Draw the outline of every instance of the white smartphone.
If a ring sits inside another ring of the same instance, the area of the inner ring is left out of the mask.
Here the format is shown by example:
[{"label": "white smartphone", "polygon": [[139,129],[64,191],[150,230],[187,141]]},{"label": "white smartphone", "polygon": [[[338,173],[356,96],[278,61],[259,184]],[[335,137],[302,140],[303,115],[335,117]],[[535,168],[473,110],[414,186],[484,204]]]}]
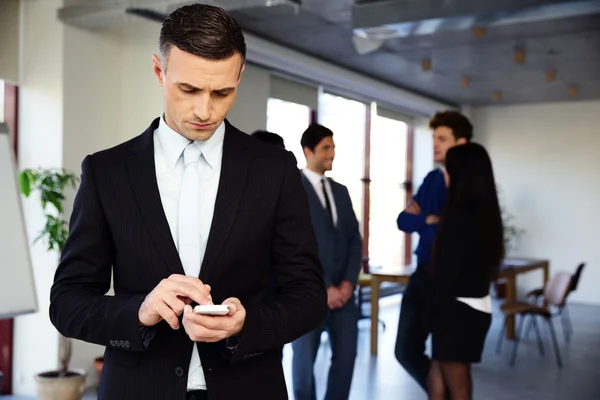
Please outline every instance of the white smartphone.
[{"label": "white smartphone", "polygon": [[194,312],[199,314],[206,315],[214,315],[221,316],[229,314],[229,305],[198,305],[194,307]]}]

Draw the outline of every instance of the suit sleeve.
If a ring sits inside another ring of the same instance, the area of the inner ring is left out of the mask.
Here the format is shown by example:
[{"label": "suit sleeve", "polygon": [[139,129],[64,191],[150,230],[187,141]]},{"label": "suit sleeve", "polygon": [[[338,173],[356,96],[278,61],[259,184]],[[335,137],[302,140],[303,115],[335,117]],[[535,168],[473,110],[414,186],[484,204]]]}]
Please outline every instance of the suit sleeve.
[{"label": "suit sleeve", "polygon": [[350,220],[349,229],[352,231],[349,239],[348,248],[349,253],[348,256],[348,262],[344,276],[344,279],[351,282],[355,287],[358,280],[358,276],[362,267],[362,238],[360,234],[359,224],[353,209],[351,199],[349,194],[347,188],[344,188],[348,201],[349,209],[347,218]]},{"label": "suit sleeve", "polygon": [[283,181],[277,208],[277,214],[272,241],[273,260],[278,289],[272,299],[256,304],[243,304],[246,308],[246,318],[239,342],[230,363],[235,363],[268,350],[280,347],[315,329],[324,320],[327,310],[327,297],[322,268],[318,257],[317,244],[310,216],[307,196],[304,189],[294,156],[288,152],[286,156]]},{"label": "suit sleeve", "polygon": [[472,256],[473,246],[473,229],[472,225],[463,219],[457,216],[449,216],[444,223],[443,229],[438,240],[438,249],[437,264],[433,266],[433,272],[429,279],[430,282],[428,300],[428,310],[429,314],[436,313],[443,304],[453,299],[453,289],[464,265],[466,260]]},{"label": "suit sleeve", "polygon": [[417,192],[412,198],[421,208],[421,213],[417,215],[412,214],[402,211],[397,218],[397,225],[400,230],[406,233],[412,233],[421,231],[422,229],[426,227],[426,223],[427,213],[423,209],[424,204],[423,200],[425,189],[428,183],[429,175],[428,175]]},{"label": "suit sleeve", "polygon": [[70,233],[63,249],[50,294],[50,318],[53,324],[62,335],[105,346],[109,346],[128,351],[141,351],[145,349],[138,325],[138,311],[145,298],[144,294],[121,295],[109,296],[105,294],[110,290],[112,265],[114,258],[114,250],[112,237],[98,196],[93,169],[93,156],[87,156],[82,164],[81,183],[76,196],[70,222]]}]

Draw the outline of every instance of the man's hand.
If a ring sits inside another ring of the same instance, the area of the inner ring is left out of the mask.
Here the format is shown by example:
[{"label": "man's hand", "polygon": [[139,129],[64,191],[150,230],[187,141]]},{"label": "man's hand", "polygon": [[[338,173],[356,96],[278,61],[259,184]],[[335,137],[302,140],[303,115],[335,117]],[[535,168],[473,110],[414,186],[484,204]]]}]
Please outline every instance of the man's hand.
[{"label": "man's hand", "polygon": [[418,215],[422,212],[421,211],[419,204],[416,201],[412,200],[408,203],[408,204],[405,210],[408,214]]},{"label": "man's hand", "polygon": [[328,301],[327,299],[328,306],[331,310],[342,307],[345,303],[342,293],[339,288],[333,285],[327,289]]},{"label": "man's hand", "polygon": [[153,326],[164,320],[174,329],[179,329],[179,322],[178,317],[184,312],[184,307],[194,301],[200,304],[212,304],[212,299],[210,293],[210,286],[205,284],[198,278],[183,275],[173,274],[168,278],[163,280],[156,286],[152,292],[147,295],[138,312],[139,323],[143,326]]},{"label": "man's hand", "polygon": [[213,316],[197,314],[193,311],[191,306],[186,305],[184,311],[184,316],[182,321],[185,331],[193,342],[217,342],[226,338],[239,335],[243,328],[246,316],[246,310],[237,298],[229,298],[221,304],[229,304],[229,314],[222,316]]},{"label": "man's hand", "polygon": [[342,299],[344,304],[351,298],[354,291],[354,285],[349,281],[345,280],[340,283],[339,288]]},{"label": "man's hand", "polygon": [[426,220],[426,224],[432,225],[430,224],[435,224],[439,223],[439,216],[432,214],[428,216],[427,216]]}]

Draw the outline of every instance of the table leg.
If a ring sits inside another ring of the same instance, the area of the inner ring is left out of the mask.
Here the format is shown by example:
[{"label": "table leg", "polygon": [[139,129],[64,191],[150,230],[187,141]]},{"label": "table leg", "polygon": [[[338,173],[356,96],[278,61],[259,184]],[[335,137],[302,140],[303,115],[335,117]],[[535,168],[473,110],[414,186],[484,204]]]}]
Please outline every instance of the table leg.
[{"label": "table leg", "polygon": [[[516,302],[516,276],[513,274],[508,277],[506,281],[506,300],[508,303],[512,303]],[[512,315],[507,317],[506,336],[507,339],[515,339],[515,319],[514,315]]]},{"label": "table leg", "polygon": [[[543,287],[545,288],[549,280],[549,264],[547,263],[545,263],[543,267]],[[544,297],[543,306],[545,307],[549,306],[548,305],[545,298]]]},{"label": "table leg", "polygon": [[380,290],[380,283],[379,279],[372,275],[371,284],[371,331],[370,335],[371,345],[371,355],[377,355],[378,349],[378,322]]}]

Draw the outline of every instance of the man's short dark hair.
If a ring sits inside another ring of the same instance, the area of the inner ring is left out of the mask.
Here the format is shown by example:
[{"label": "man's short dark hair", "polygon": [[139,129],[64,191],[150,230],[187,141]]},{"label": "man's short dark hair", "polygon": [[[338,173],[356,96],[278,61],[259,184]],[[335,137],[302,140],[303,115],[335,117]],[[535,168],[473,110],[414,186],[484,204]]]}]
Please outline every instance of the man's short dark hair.
[{"label": "man's short dark hair", "polygon": [[172,45],[183,51],[204,58],[212,60],[221,60],[229,58],[236,53],[240,54],[244,64],[246,56],[246,43],[242,32],[235,19],[220,7],[202,4],[193,4],[178,8],[165,19],[162,25],[159,41],[159,55],[164,68],[166,68],[168,58]]},{"label": "man's short dark hair", "polygon": [[319,124],[313,123],[306,129],[302,136],[301,140],[301,144],[302,148],[309,148],[313,153],[315,148],[324,138],[333,136],[333,132],[329,129]]},{"label": "man's short dark hair", "polygon": [[261,141],[272,144],[281,148],[285,149],[284,139],[279,135],[272,132],[267,131],[263,130],[256,130],[251,136]]},{"label": "man's short dark hair", "polygon": [[446,111],[439,111],[432,117],[429,124],[430,128],[434,130],[439,127],[443,126],[451,129],[456,140],[463,138],[468,142],[473,138],[473,127],[469,119],[458,111],[450,110]]}]

